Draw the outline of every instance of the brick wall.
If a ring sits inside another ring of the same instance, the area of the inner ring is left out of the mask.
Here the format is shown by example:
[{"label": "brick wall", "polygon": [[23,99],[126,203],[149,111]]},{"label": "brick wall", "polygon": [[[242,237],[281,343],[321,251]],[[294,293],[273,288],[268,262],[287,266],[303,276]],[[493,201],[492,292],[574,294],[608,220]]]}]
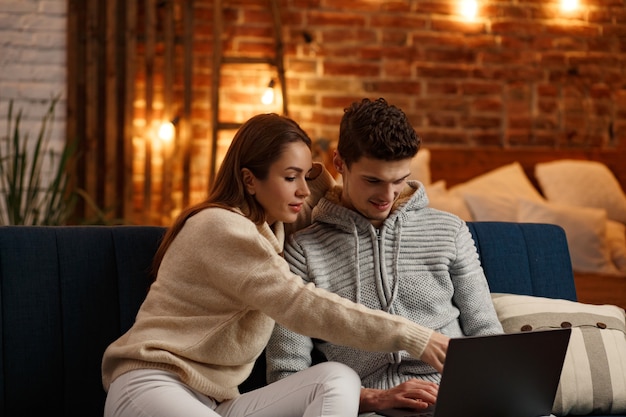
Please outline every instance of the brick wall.
[{"label": "brick wall", "polygon": [[6,131],[8,102],[13,99],[15,112],[21,108],[23,115],[21,130],[34,140],[39,131],[42,117],[48,108],[53,97],[60,97],[55,112],[56,117],[52,129],[51,139],[60,147],[65,142],[66,53],[66,28],[67,0],[1,0],[0,5],[0,132],[3,137]]},{"label": "brick wall", "polygon": [[[336,141],[343,108],[362,97],[384,97],[405,110],[427,145],[453,145],[561,148],[626,148],[626,6],[623,0],[581,0],[581,9],[571,14],[562,13],[556,0],[479,0],[478,16],[471,22],[459,16],[457,0],[280,0],[290,114],[317,140]],[[12,98],[25,112],[24,129],[35,133],[50,97],[60,95],[54,137],[64,138],[66,74],[66,0],[1,0],[0,5],[0,132],[5,132],[6,103]],[[192,204],[206,196],[211,132],[212,0],[194,0],[194,29],[191,180]],[[257,56],[273,53],[271,21],[267,0],[224,0],[224,49],[228,55]],[[273,106],[261,106],[259,97],[274,73],[267,66],[225,66],[220,89],[222,121],[242,122],[257,112],[281,111],[280,97]],[[222,154],[234,132],[223,132],[219,150]],[[135,155],[134,164],[141,165],[140,155]]]},{"label": "brick wall", "polygon": [[[339,120],[346,105],[363,97],[384,97],[405,110],[427,143],[480,146],[586,148],[626,148],[626,4],[621,0],[584,0],[578,12],[562,13],[558,1],[539,0],[479,1],[478,17],[468,22],[458,14],[458,2],[451,0],[284,0],[280,3],[284,30],[290,114],[315,138],[336,140]],[[262,55],[271,51],[271,20],[265,1],[234,1],[225,1],[225,53],[236,55]],[[244,93],[252,90],[256,95],[272,73],[224,67],[221,92],[223,118],[243,120],[261,109]],[[198,49],[196,56],[197,73],[210,71],[211,1],[197,1]],[[196,89],[200,107],[208,103],[208,87],[205,82]]]}]

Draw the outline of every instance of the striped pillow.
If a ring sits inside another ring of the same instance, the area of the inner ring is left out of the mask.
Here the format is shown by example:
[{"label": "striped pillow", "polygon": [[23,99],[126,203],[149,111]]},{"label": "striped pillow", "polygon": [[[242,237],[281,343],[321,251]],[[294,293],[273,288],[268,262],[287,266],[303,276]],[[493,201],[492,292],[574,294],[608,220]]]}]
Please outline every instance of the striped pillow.
[{"label": "striped pillow", "polygon": [[572,327],[572,332],[553,409],[555,415],[602,413],[615,414],[626,412],[626,319],[624,309],[610,305],[591,305],[564,300],[520,295],[493,293],[492,297],[496,311],[506,333],[561,327]]}]

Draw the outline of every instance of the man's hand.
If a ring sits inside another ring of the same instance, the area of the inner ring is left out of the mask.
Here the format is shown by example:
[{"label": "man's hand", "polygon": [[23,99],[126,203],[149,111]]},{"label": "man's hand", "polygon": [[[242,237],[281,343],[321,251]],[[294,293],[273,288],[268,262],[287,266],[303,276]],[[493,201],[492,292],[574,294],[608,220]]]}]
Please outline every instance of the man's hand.
[{"label": "man's hand", "polygon": [[439,386],[432,382],[415,379],[411,379],[391,389],[386,390],[363,388],[361,389],[359,413],[374,412],[382,409],[395,408],[423,409],[435,403]]},{"label": "man's hand", "polygon": [[450,338],[449,337],[437,332],[433,332],[425,349],[420,359],[434,367],[438,372],[442,372]]}]

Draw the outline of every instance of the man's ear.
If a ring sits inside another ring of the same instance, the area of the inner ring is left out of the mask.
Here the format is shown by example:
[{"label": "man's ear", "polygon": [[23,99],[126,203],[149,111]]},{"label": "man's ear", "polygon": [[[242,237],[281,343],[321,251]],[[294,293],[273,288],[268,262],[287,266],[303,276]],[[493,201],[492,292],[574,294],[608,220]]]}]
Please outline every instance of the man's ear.
[{"label": "man's ear", "polygon": [[255,186],[256,182],[256,178],[252,172],[247,168],[242,168],[241,171],[242,178],[244,186],[246,187],[246,191],[251,195],[255,195],[256,191]]},{"label": "man's ear", "polygon": [[333,165],[335,169],[339,174],[343,174],[344,168],[344,163],[340,155],[337,150],[335,150],[333,156]]}]

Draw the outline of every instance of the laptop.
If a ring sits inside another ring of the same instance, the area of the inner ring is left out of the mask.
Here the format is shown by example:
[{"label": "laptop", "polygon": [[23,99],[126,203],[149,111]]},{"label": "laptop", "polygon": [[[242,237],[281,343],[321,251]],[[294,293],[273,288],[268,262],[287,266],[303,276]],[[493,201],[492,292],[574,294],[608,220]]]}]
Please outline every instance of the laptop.
[{"label": "laptop", "polygon": [[537,417],[550,415],[560,379],[561,372],[570,337],[571,329],[566,328],[485,336],[474,336],[451,339],[449,345],[441,380],[436,404],[424,410],[388,409],[376,412],[378,414],[391,417]]}]

